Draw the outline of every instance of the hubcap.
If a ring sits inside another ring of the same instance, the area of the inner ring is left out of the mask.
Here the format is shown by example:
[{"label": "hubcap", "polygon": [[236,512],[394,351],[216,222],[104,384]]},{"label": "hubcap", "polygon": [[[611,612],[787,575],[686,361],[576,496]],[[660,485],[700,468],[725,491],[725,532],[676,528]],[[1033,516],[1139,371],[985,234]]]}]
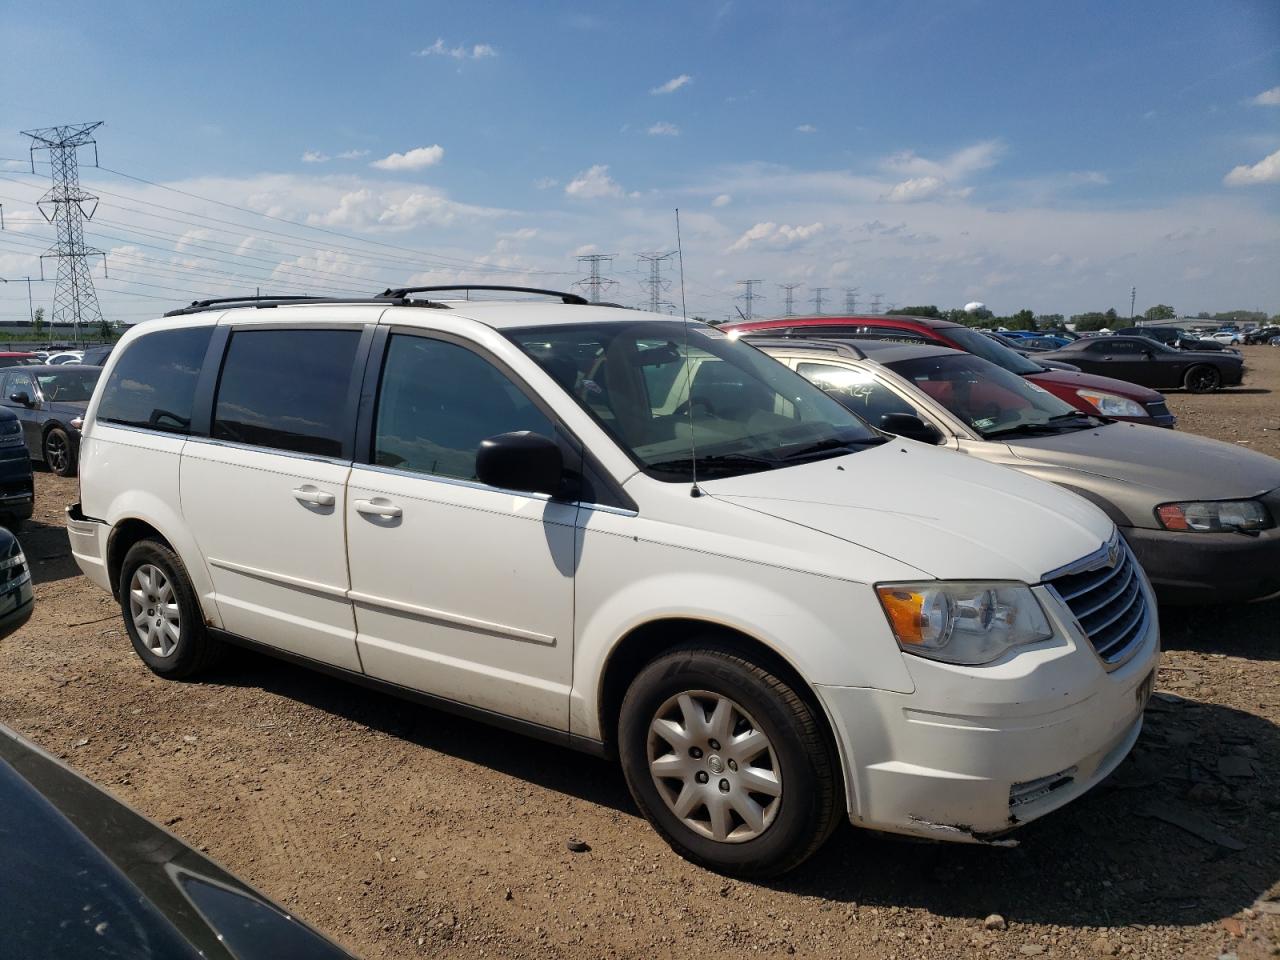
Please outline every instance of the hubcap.
[{"label": "hubcap", "polygon": [[753,718],[737,703],[718,694],[705,691],[689,691],[669,698],[656,713],[650,725],[647,746],[648,760],[653,781],[668,808],[692,831],[717,841],[735,843],[755,839],[772,825],[780,808],[782,793],[781,770],[772,744]]},{"label": "hubcap", "polygon": [[67,446],[60,434],[54,433],[46,440],[46,460],[51,469],[58,470],[65,468],[67,457]]},{"label": "hubcap", "polygon": [[161,569],[151,564],[143,564],[136,569],[131,579],[129,593],[131,618],[140,640],[150,652],[159,657],[168,657],[174,653],[181,635],[180,611],[172,583]]}]

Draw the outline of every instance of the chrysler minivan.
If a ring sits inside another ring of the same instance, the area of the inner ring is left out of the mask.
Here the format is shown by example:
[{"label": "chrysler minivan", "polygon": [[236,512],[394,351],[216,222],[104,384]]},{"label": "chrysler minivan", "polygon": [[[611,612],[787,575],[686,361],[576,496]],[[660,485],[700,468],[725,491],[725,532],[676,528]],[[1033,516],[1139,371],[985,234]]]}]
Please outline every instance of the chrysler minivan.
[{"label": "chrysler minivan", "polygon": [[363,302],[260,300],[200,303],[133,328],[112,355],[83,420],[80,503],[67,508],[71,547],[83,572],[118,599],[135,653],[159,676],[186,680],[212,665],[227,644],[241,644],[466,716],[619,759],[638,807],[676,851],[701,865],[747,877],[781,873],[806,859],[845,817],[865,827],[929,838],[984,843],[1069,802],[1108,775],[1137,740],[1158,657],[1158,621],[1149,585],[1110,519],[1088,501],[1014,471],[877,431],[786,366],[704,324],[589,303],[570,293],[537,300],[461,300],[483,288],[403,288]]}]

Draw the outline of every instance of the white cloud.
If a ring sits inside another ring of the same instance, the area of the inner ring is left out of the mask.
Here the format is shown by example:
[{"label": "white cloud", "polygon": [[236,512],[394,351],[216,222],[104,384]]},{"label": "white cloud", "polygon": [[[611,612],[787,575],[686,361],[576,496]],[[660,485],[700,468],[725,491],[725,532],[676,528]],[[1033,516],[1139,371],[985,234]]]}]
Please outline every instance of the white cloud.
[{"label": "white cloud", "polygon": [[438,145],[413,148],[403,153],[393,153],[381,159],[372,162],[370,166],[378,169],[392,171],[416,170],[436,165],[440,162],[444,154],[444,149]]},{"label": "white cloud", "polygon": [[1259,94],[1251,99],[1250,103],[1261,106],[1280,106],[1280,86],[1276,86]]},{"label": "white cloud", "polygon": [[609,166],[597,164],[580,173],[565,186],[565,193],[570,196],[582,199],[590,199],[620,196],[623,192],[621,186],[608,175]]},{"label": "white cloud", "polygon": [[804,134],[813,134],[818,132],[818,127],[808,123],[799,124],[795,129],[796,132]]},{"label": "white cloud", "polygon": [[754,245],[766,245],[777,248],[789,247],[809,239],[824,230],[824,223],[817,222],[804,226],[779,225],[773,222],[760,222],[748,229],[729,247],[727,252],[735,252],[744,251]]},{"label": "white cloud", "polygon": [[693,78],[687,74],[681,74],[658,86],[650,89],[650,94],[655,95],[660,95],[671,94],[692,82]]},{"label": "white cloud", "polygon": [[649,135],[658,136],[677,136],[681,133],[678,126],[672,123],[665,121],[661,121],[655,123],[649,127],[647,131]]},{"label": "white cloud", "polygon": [[559,181],[557,179],[549,177],[543,177],[534,181],[535,188],[539,190],[544,190],[552,188],[558,185]]},{"label": "white cloud", "polygon": [[438,38],[431,46],[415,51],[413,55],[419,57],[442,56],[458,60],[491,58],[497,56],[497,51],[493,46],[487,43],[479,43],[471,45],[461,45],[448,48],[442,38]]},{"label": "white cloud", "polygon": [[318,151],[305,151],[301,157],[301,161],[305,163],[324,163],[331,159],[328,155]]},{"label": "white cloud", "polygon": [[350,149],[332,156],[320,151],[305,151],[300,159],[305,163],[325,163],[335,159],[342,160],[350,160],[363,158],[369,154],[369,150]]},{"label": "white cloud", "polygon": [[728,206],[732,201],[732,195],[723,192],[715,197],[712,202],[712,206],[718,208]]},{"label": "white cloud", "polygon": [[902,151],[887,158],[882,165],[890,172],[918,176],[934,176],[946,181],[957,181],[995,165],[1005,149],[1001,141],[993,139],[979,142],[961,149],[938,161],[925,158],[910,150]]},{"label": "white cloud", "polygon": [[350,149],[337,154],[335,159],[348,160],[359,159],[369,155],[370,151],[366,149]]},{"label": "white cloud", "polygon": [[883,196],[887,202],[903,203],[915,202],[938,197],[946,192],[946,185],[944,179],[934,176],[924,176],[926,177],[910,178],[895,185]]},{"label": "white cloud", "polygon": [[1244,186],[1273,183],[1280,183],[1280,149],[1253,165],[1240,165],[1231,170],[1224,178],[1224,183],[1229,186]]}]

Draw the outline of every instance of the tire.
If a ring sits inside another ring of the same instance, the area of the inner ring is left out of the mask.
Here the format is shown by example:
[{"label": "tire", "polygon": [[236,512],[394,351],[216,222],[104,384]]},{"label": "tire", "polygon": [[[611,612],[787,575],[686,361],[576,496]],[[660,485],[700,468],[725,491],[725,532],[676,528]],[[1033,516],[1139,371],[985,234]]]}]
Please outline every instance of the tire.
[{"label": "tire", "polygon": [[44,436],[42,453],[45,464],[56,475],[64,477],[75,476],[77,467],[76,452],[69,436],[63,428],[55,426],[48,430]]},{"label": "tire", "polygon": [[620,710],[618,744],[622,767],[633,798],[650,823],[678,854],[703,867],[734,876],[761,878],[779,875],[799,865],[824,843],[845,815],[838,757],[817,712],[787,682],[726,646],[708,642],[694,644],[665,654],[645,667],[631,683]]},{"label": "tire", "polygon": [[1191,393],[1204,393],[1216,391],[1220,388],[1222,379],[1220,371],[1216,368],[1208,365],[1198,365],[1189,369],[1184,376],[1184,386]]},{"label": "tire", "polygon": [[155,540],[141,540],[129,549],[122,564],[117,590],[124,622],[135,652],[154,673],[167,679],[182,680],[192,678],[211,667],[224,655],[225,645],[210,636],[205,626],[202,612],[181,560],[167,545]]}]

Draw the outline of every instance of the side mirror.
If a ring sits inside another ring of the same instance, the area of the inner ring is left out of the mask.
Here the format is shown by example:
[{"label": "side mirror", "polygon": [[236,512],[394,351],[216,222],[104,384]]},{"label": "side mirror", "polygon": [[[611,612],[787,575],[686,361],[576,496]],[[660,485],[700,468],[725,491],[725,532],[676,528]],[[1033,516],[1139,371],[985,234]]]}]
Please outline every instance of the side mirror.
[{"label": "side mirror", "polygon": [[25,407],[29,407],[33,406],[33,402],[29,394],[24,391],[19,391],[10,395],[9,399],[13,402],[21,405]]},{"label": "side mirror", "polygon": [[554,495],[559,489],[563,473],[563,461],[560,449],[555,441],[536,433],[523,431],[500,434],[482,441],[477,453],[476,470],[478,481],[490,486],[522,492]]},{"label": "side mirror", "polygon": [[941,433],[934,427],[924,422],[916,415],[907,413],[890,413],[880,416],[879,428],[886,432],[928,444],[937,444],[942,438]]}]

